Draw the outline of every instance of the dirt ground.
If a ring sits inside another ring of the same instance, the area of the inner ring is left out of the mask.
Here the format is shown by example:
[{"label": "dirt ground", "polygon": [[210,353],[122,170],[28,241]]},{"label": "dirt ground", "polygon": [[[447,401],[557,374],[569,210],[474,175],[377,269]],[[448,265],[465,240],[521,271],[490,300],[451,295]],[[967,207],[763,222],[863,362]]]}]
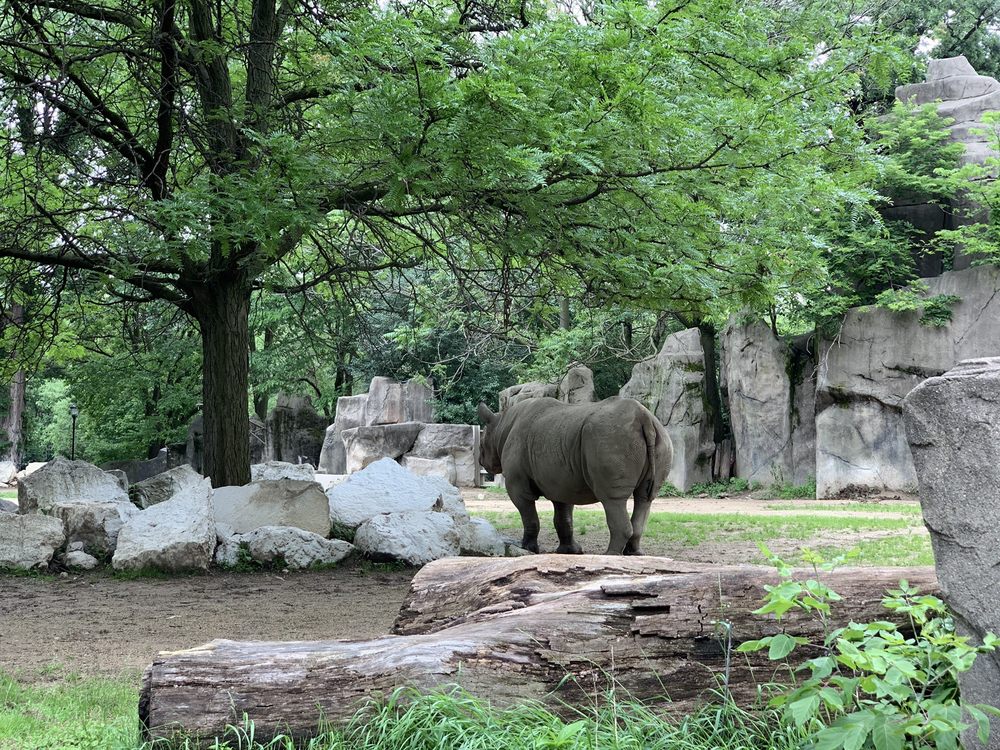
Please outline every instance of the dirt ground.
[{"label": "dirt ground", "polygon": [[[213,572],[205,575],[165,579],[118,580],[107,573],[66,574],[52,578],[0,575],[0,670],[26,681],[59,680],[71,674],[102,676],[130,675],[137,677],[159,651],[189,648],[217,638],[257,640],[366,639],[388,634],[415,570],[386,571],[361,563],[333,570],[282,574]],[[701,562],[738,563],[760,559],[754,542],[705,543],[694,547],[665,543],[644,546],[647,554]],[[783,502],[742,497],[716,500],[683,498],[657,500],[653,511],[704,513],[743,513],[784,515],[788,512],[765,507]],[[505,495],[472,490],[465,495],[470,510],[514,511]],[[608,533],[602,523],[577,536],[586,553],[604,553]],[[541,550],[553,552],[557,542],[551,523],[551,505],[538,503],[542,524]],[[781,556],[801,547],[802,541],[769,540],[769,547]],[[859,515],[854,512],[807,509],[809,501],[796,501],[796,514]],[[840,539],[832,532],[823,541],[830,544],[877,537],[889,532],[872,531]]]},{"label": "dirt ground", "polygon": [[360,565],[335,570],[281,574],[215,572],[205,575],[165,579],[119,580],[105,573],[75,574],[50,580],[36,577],[0,576],[0,671],[14,674],[26,681],[64,678],[68,674],[112,676],[140,673],[159,651],[189,648],[217,638],[240,640],[294,640],[370,638],[388,633],[415,571],[375,572]]}]

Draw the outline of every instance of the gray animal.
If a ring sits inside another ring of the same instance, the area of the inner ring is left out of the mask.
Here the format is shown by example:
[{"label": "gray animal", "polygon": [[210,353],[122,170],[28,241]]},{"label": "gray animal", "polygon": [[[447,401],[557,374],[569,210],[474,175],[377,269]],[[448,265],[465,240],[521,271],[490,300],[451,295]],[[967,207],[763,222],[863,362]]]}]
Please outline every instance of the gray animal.
[{"label": "gray animal", "polygon": [[[482,402],[478,411],[486,429],[481,441],[480,463],[488,472],[503,474],[508,494],[521,515],[523,529],[522,548],[538,552],[539,519],[534,502],[542,495],[554,504],[554,523],[559,540],[557,552],[579,554],[582,548],[573,540],[573,506],[602,502],[610,532],[607,554],[641,555],[640,543],[653,499],[668,474],[673,450],[667,433],[655,416],[635,400],[615,397],[595,403],[568,404],[548,397],[522,400],[496,415]],[[634,509],[630,520],[625,501],[634,496]]]}]

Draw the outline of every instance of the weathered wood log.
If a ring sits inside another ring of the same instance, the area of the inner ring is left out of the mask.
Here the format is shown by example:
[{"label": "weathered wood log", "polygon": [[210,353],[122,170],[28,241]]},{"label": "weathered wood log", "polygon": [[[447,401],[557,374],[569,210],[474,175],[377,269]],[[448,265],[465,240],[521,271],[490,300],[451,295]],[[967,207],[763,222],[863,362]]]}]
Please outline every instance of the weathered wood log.
[{"label": "weathered wood log", "polygon": [[[365,699],[407,684],[424,691],[455,684],[500,706],[535,698],[551,705],[592,705],[595,695],[613,687],[646,702],[670,702],[675,710],[688,711],[719,687],[722,674],[729,672],[729,689],[738,702],[752,703],[759,683],[771,681],[776,670],[763,654],[745,656],[728,651],[719,623],[727,623],[731,646],[780,631],[773,618],[751,614],[765,596],[763,586],[779,580],[772,569],[756,567],[714,567],[652,558],[542,555],[514,559],[462,558],[430,563],[417,576],[395,627],[402,634],[368,641],[242,642],[218,640],[192,650],[161,654],[145,673],[139,712],[150,739],[178,734],[214,737],[245,714],[255,721],[258,739],[284,732],[300,738],[314,733],[321,718],[337,724],[350,718]],[[937,592],[933,568],[886,569],[854,568],[823,575],[823,579],[843,596],[831,624],[888,618],[879,601],[903,577],[926,592]],[[820,635],[818,623],[793,614],[779,628],[797,635]]]}]

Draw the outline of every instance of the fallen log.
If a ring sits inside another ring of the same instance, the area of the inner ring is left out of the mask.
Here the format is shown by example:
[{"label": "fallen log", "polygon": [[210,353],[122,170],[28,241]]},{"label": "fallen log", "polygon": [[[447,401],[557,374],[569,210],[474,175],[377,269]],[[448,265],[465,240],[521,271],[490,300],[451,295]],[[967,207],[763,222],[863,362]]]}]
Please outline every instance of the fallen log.
[{"label": "fallen log", "polygon": [[[139,710],[147,740],[183,735],[213,738],[245,714],[255,722],[258,740],[283,732],[298,738],[312,736],[321,720],[338,724],[351,718],[364,701],[404,685],[427,691],[454,684],[500,707],[535,698],[554,708],[592,705],[596,696],[612,687],[645,702],[670,702],[673,710],[688,711],[719,687],[721,675],[729,673],[728,688],[736,700],[749,705],[756,697],[758,684],[773,680],[776,667],[762,654],[741,655],[731,652],[739,643],[784,631],[795,635],[820,636],[819,623],[793,614],[778,624],[771,617],[754,615],[765,593],[763,587],[779,580],[773,569],[757,567],[716,567],[652,558],[542,555],[512,559],[462,558],[433,562],[417,574],[395,627],[400,634],[367,641],[253,642],[216,641],[190,650],[161,654],[145,672]],[[879,601],[903,577],[926,593],[938,591],[932,567],[901,569],[853,568],[825,574],[821,578],[842,595],[830,626],[889,617]]]}]

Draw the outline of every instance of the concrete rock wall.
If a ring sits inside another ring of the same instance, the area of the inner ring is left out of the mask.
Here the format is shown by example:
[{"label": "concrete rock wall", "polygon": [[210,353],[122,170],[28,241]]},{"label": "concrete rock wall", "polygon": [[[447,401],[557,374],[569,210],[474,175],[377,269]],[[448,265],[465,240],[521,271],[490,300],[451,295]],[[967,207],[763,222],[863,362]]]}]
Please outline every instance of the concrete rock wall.
[{"label": "concrete rock wall", "polygon": [[682,491],[687,491],[693,484],[712,481],[712,464],[715,448],[712,426],[705,410],[705,375],[704,354],[699,329],[691,328],[668,336],[658,355],[635,364],[630,381],[618,392],[621,397],[635,399],[648,408],[662,423],[670,436],[673,447],[673,462],[667,481]]},{"label": "concrete rock wall", "polygon": [[720,335],[724,353],[720,384],[727,397],[736,455],[736,476],[764,484],[805,484],[815,476],[815,363],[810,336],[789,341],[776,337],[769,326],[761,322],[739,325],[732,321]]}]

